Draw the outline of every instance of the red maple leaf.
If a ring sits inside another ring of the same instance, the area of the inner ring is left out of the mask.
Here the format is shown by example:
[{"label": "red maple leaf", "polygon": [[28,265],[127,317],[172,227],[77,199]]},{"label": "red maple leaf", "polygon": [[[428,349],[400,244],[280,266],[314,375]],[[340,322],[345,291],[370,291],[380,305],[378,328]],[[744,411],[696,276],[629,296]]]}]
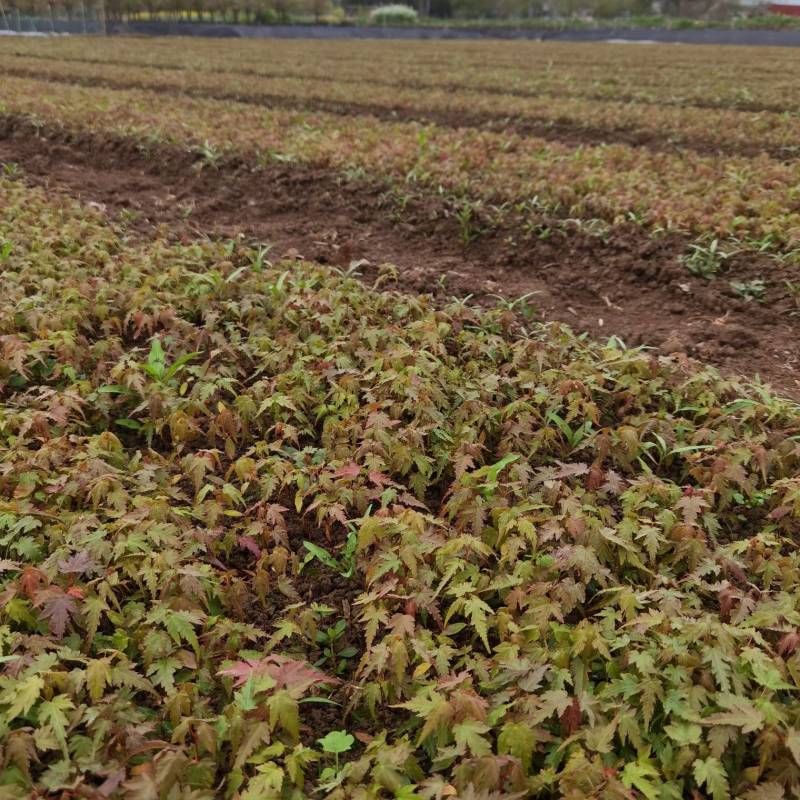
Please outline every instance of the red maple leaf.
[{"label": "red maple leaf", "polygon": [[311,685],[324,683],[334,684],[340,681],[318,670],[305,661],[292,659],[281,655],[269,655],[262,659],[247,659],[236,662],[230,667],[219,671],[217,674],[234,678],[234,687],[239,687],[245,684],[251,677],[267,674],[275,680],[277,689],[285,688],[299,695],[305,692]]},{"label": "red maple leaf", "polygon": [[236,662],[230,667],[218,671],[218,675],[230,677],[234,678],[234,687],[239,687],[245,684],[251,676],[258,673],[260,664],[258,660],[245,659],[245,660]]},{"label": "red maple leaf", "polygon": [[348,478],[355,478],[360,474],[361,468],[353,462],[351,462],[343,466],[336,470],[334,474],[335,477]]},{"label": "red maple leaf", "polygon": [[276,680],[277,688],[284,688],[304,691],[312,685],[322,683],[337,683],[338,681],[312,666],[308,662],[301,660],[296,660],[280,655],[272,655],[267,657],[267,672]]},{"label": "red maple leaf", "polygon": [[381,472],[375,471],[370,471],[368,474],[368,479],[373,483],[380,488],[387,486],[396,486],[399,485],[390,478]]},{"label": "red maple leaf", "polygon": [[262,551],[259,545],[252,537],[245,535],[240,535],[238,538],[238,546],[252,553],[255,558],[260,558]]}]

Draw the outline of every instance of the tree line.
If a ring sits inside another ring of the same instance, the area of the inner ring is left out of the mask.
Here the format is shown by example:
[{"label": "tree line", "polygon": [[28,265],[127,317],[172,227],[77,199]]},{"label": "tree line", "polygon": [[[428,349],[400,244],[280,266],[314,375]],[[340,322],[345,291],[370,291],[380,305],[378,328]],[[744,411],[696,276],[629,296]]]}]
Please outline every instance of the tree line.
[{"label": "tree line", "polygon": [[[344,7],[339,0],[11,0],[0,0],[0,9],[8,19],[14,13],[30,17],[53,18],[73,20],[88,17],[95,19],[103,15],[110,21],[177,20],[243,24],[301,21],[319,21],[334,22],[364,18],[372,6],[381,4],[382,0],[363,0],[359,7]],[[417,9],[422,17],[474,19],[515,19],[548,16],[567,17],[584,14],[599,17],[615,17],[629,15],[646,15],[653,12],[653,0],[402,0]],[[703,6],[713,4],[716,0],[658,0],[662,13],[676,13],[682,16],[703,16]],[[686,2],[693,3],[691,14]]]}]

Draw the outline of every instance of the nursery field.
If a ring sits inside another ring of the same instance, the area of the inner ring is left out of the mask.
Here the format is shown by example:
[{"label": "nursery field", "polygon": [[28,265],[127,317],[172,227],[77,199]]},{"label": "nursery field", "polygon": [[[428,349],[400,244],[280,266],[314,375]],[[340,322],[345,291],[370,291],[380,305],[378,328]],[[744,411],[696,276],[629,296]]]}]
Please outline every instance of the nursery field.
[{"label": "nursery field", "polygon": [[203,800],[602,798],[778,800],[800,796],[800,390],[795,378],[800,347],[799,85],[792,51],[526,43],[252,42],[63,39],[0,43],[0,798]]},{"label": "nursery field", "polygon": [[495,295],[530,296],[538,319],[566,321],[577,331],[697,357],[733,374],[758,375],[786,394],[797,396],[799,285],[795,273],[800,248],[799,85],[792,77],[800,57],[791,49],[527,43],[224,41],[115,39],[106,41],[73,39],[0,42],[0,155],[25,167],[29,177],[140,220],[172,223],[175,229],[245,236],[340,265],[363,260],[362,273],[388,261],[399,266],[401,287],[446,297],[470,294],[481,303]]}]

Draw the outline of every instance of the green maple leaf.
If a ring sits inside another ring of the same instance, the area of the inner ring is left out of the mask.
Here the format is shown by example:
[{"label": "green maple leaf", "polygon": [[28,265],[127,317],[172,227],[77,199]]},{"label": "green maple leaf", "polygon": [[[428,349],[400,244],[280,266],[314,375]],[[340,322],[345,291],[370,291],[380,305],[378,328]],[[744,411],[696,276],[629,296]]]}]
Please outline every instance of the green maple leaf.
[{"label": "green maple leaf", "polygon": [[234,701],[239,708],[246,712],[251,711],[258,707],[255,697],[256,692],[255,685],[255,681],[252,677],[247,679],[242,688],[235,692],[234,697]]},{"label": "green maple leaf", "polygon": [[127,662],[116,664],[112,669],[112,682],[114,686],[122,686],[132,688],[141,691],[152,692],[153,690],[151,683],[141,675]]},{"label": "green maple leaf", "polygon": [[296,787],[302,787],[305,780],[305,770],[312,764],[319,759],[319,755],[312,749],[299,744],[292,751],[285,756],[286,772]]},{"label": "green maple leaf", "polygon": [[754,678],[759,684],[765,687],[776,691],[794,688],[784,680],[779,670],[773,660],[768,657],[763,651],[753,647],[743,648],[742,657],[750,666],[752,670]]},{"label": "green maple leaf", "polygon": [[109,610],[109,607],[105,600],[95,595],[89,595],[83,602],[82,610],[86,621],[86,640],[88,645],[91,645],[100,623],[103,612]]},{"label": "green maple leaf", "polygon": [[284,771],[272,761],[257,767],[257,774],[249,780],[247,787],[241,796],[242,800],[266,800],[266,798],[278,798],[282,796],[281,790],[284,778]]},{"label": "green maple leaf", "polygon": [[487,615],[490,616],[495,612],[482,600],[475,595],[464,600],[464,614],[469,616],[471,624],[480,637],[487,651],[491,652],[488,636]]},{"label": "green maple leaf", "polygon": [[653,779],[660,781],[659,773],[651,766],[645,763],[639,762],[629,762],[625,767],[621,775],[621,780],[623,784],[630,788],[635,788],[640,792],[649,800],[656,800],[660,797],[660,793],[658,784],[653,782]]},{"label": "green maple leaf", "polygon": [[693,774],[698,786],[705,786],[707,791],[711,794],[713,800],[726,800],[730,795],[728,779],[722,764],[717,758],[710,756],[704,760],[696,759],[693,763]]},{"label": "green maple leaf", "polygon": [[491,753],[491,744],[482,736],[491,730],[490,726],[480,722],[470,719],[453,726],[453,734],[457,745],[461,748],[470,752],[473,756],[478,757],[485,756]]},{"label": "green maple leaf", "polygon": [[199,657],[199,642],[193,626],[201,623],[202,619],[200,615],[187,611],[170,611],[165,615],[164,624],[168,632],[176,644],[180,645],[184,642],[190,643],[196,655]]},{"label": "green maple leaf", "polygon": [[270,727],[274,730],[279,723],[295,743],[299,740],[299,727],[300,723],[298,702],[293,698],[287,690],[281,690],[276,692],[268,699],[267,704],[270,714]]},{"label": "green maple leaf", "polygon": [[104,692],[105,686],[111,683],[112,677],[110,662],[110,658],[93,659],[89,662],[86,669],[86,677],[87,685],[91,699],[96,702],[101,698]]},{"label": "green maple leaf", "polygon": [[49,724],[53,731],[56,738],[61,745],[65,757],[68,757],[68,752],[66,740],[66,731],[68,720],[65,712],[75,707],[71,699],[66,694],[59,694],[49,701],[43,701],[40,705],[37,711],[40,724]]},{"label": "green maple leaf", "polygon": [[181,668],[180,662],[174,658],[163,658],[154,662],[148,670],[147,675],[152,681],[154,685],[162,687],[168,693],[173,692],[175,687],[174,678],[175,673]]},{"label": "green maple leaf", "polygon": [[17,717],[28,713],[39,698],[44,685],[43,679],[38,675],[33,675],[24,680],[9,682],[6,687],[0,695],[0,705],[8,705],[5,715],[7,722],[11,721]]},{"label": "green maple leaf", "polygon": [[751,703],[745,698],[734,695],[719,694],[717,698],[717,703],[727,710],[703,718],[702,723],[708,725],[729,725],[740,727],[743,734],[752,733],[761,729],[765,722],[763,714]]},{"label": "green maple leaf", "polygon": [[706,661],[709,663],[713,675],[719,687],[722,692],[728,692],[731,687],[731,676],[732,670],[727,658],[722,652],[712,647],[707,647],[704,652]]},{"label": "green maple leaf", "polygon": [[668,736],[680,746],[685,746],[699,743],[702,735],[702,729],[698,724],[682,721],[677,721],[666,726],[664,729]]},{"label": "green maple leaf", "polygon": [[498,753],[502,754],[506,753],[519,759],[526,773],[530,768],[532,757],[537,745],[537,739],[531,727],[521,722],[514,722],[505,724],[498,737]]}]

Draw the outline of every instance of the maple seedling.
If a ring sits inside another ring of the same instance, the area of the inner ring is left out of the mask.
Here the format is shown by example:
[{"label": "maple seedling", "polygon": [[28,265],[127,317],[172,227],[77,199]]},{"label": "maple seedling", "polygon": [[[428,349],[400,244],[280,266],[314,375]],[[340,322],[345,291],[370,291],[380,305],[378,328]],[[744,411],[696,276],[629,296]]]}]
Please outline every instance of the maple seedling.
[{"label": "maple seedling", "polygon": [[335,768],[328,767],[322,772],[321,777],[323,781],[331,778],[339,772],[339,755],[349,751],[355,742],[355,738],[344,730],[330,732],[324,737],[318,740],[324,752],[334,755],[335,761]]},{"label": "maple seedling", "polygon": [[499,475],[506,467],[518,460],[521,456],[514,454],[509,454],[504,457],[494,464],[484,466],[470,473],[465,474],[464,479],[465,481],[474,485],[483,496],[489,498],[494,495],[498,488],[499,484]]},{"label": "maple seedling", "polygon": [[145,372],[155,381],[162,384],[169,384],[171,380],[177,376],[187,363],[200,354],[199,351],[184,354],[174,361],[171,365],[167,366],[165,353],[159,337],[154,337],[151,342],[151,347],[147,359],[142,365]]},{"label": "maple seedling", "polygon": [[308,551],[300,566],[300,572],[303,567],[316,559],[345,578],[351,578],[355,572],[355,556],[357,545],[357,535],[354,530],[351,530],[338,559],[326,549],[307,540],[303,542],[303,546]]},{"label": "maple seedling", "polygon": [[337,649],[346,630],[347,622],[343,617],[337,621],[334,625],[318,631],[316,635],[316,641],[323,649],[323,657],[314,666],[318,666],[325,663],[335,664],[337,674],[341,674],[347,668],[347,660],[355,656],[358,652],[356,648],[349,645],[341,649]]}]

